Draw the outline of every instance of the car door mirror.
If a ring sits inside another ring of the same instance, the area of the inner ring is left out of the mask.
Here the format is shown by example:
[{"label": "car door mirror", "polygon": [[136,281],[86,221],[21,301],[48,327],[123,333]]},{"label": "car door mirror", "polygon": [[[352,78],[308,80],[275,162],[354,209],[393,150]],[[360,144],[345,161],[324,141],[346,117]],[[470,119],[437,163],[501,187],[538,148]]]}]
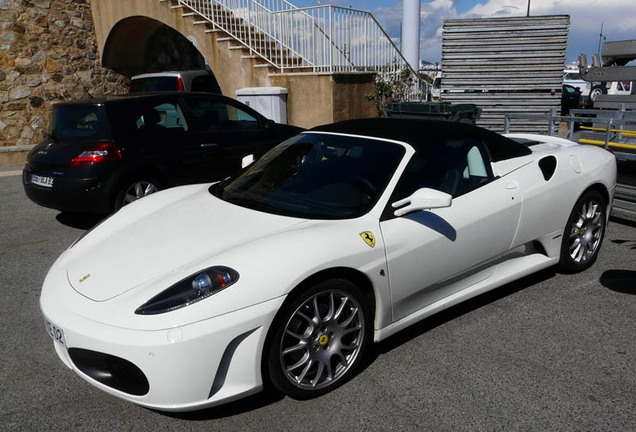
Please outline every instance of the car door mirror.
[{"label": "car door mirror", "polygon": [[246,156],[245,155],[242,159],[241,166],[243,168],[245,168],[253,163],[255,159],[254,154],[250,154]]},{"label": "car door mirror", "polygon": [[273,120],[269,119],[265,119],[264,124],[264,129],[266,130],[270,130],[274,127],[275,123]]},{"label": "car door mirror", "polygon": [[452,203],[452,196],[444,192],[429,188],[421,188],[408,197],[391,204],[393,208],[398,209],[393,213],[397,218],[411,212],[430,209],[450,207]]}]

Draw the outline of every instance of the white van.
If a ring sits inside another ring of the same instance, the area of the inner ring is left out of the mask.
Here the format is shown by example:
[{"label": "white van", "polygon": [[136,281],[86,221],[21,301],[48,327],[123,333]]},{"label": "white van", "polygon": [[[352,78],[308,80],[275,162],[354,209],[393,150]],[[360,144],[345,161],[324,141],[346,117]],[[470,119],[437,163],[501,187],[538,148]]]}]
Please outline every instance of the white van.
[{"label": "white van", "polygon": [[633,82],[629,81],[613,81],[615,82],[588,83],[589,89],[589,97],[592,102],[600,95],[604,94],[615,95],[630,95],[632,92]]},{"label": "white van", "polygon": [[569,67],[564,69],[563,82],[564,85],[569,85],[576,88],[580,91],[582,96],[588,96],[590,92],[590,88],[589,83],[581,79],[578,68]]}]

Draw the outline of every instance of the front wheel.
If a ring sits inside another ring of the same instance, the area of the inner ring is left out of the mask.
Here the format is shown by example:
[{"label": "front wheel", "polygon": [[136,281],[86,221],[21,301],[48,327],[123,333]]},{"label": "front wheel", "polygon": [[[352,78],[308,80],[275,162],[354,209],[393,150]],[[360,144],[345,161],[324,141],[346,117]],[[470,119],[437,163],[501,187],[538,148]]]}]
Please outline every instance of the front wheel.
[{"label": "front wheel", "polygon": [[345,280],[335,279],[320,283],[301,293],[290,303],[283,306],[273,325],[273,336],[269,345],[266,361],[268,375],[273,385],[280,391],[296,399],[307,399],[319,396],[335,389],[351,377],[361,362],[364,351],[371,338],[372,322],[371,313],[366,298],[356,286]]},{"label": "front wheel", "polygon": [[604,199],[598,191],[593,190],[585,193],[576,203],[569,218],[564,232],[559,265],[563,271],[570,273],[580,272],[590,267],[596,260],[604,237],[606,220],[606,205]]}]

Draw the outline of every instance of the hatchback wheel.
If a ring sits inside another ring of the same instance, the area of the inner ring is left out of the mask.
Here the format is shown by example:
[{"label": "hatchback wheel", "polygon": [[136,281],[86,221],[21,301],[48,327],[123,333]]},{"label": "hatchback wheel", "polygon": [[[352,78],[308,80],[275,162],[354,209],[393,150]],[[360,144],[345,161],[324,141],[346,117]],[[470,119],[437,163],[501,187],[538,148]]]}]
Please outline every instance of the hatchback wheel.
[{"label": "hatchback wheel", "polygon": [[371,337],[372,318],[366,299],[357,287],[348,281],[335,279],[320,283],[296,297],[292,302],[283,307],[274,323],[273,334],[267,357],[267,366],[271,382],[280,391],[294,398],[306,399],[318,396],[333,390],[352,376],[362,360],[362,356]]},{"label": "hatchback wheel", "polygon": [[137,180],[127,185],[121,192],[117,201],[117,209],[146,196],[147,196],[160,190],[160,188],[155,180],[151,179],[145,179],[141,180]]}]

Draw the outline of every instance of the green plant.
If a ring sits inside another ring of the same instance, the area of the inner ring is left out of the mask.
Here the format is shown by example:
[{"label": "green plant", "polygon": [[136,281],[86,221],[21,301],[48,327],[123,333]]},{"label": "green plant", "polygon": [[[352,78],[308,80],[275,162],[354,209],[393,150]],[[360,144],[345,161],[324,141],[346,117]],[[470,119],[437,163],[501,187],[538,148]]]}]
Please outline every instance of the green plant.
[{"label": "green plant", "polygon": [[388,117],[388,107],[390,103],[400,101],[405,101],[413,91],[415,84],[415,76],[410,68],[404,67],[397,71],[387,72],[378,72],[375,81],[375,88],[371,94],[366,95],[367,100],[374,102],[379,117]]}]

